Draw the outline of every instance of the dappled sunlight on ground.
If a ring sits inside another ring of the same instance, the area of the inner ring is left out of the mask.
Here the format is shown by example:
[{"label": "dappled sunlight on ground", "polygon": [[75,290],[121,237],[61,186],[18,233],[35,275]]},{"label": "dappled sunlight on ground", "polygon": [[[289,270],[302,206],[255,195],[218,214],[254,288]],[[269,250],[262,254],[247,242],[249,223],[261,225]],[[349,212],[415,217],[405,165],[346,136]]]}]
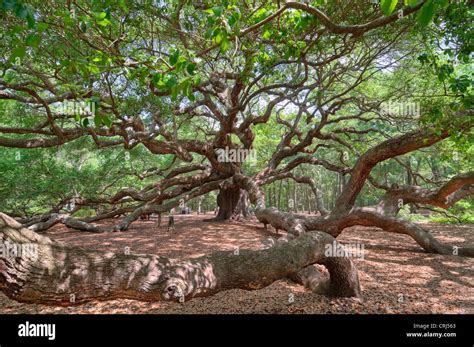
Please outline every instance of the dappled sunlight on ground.
[{"label": "dappled sunlight on ground", "polygon": [[[57,226],[47,234],[55,240],[62,241],[87,248],[117,252],[123,252],[125,247],[129,247],[131,253],[149,253],[176,258],[200,256],[218,250],[233,250],[237,247],[251,249],[261,249],[261,242],[269,236],[261,225],[252,227],[248,224],[236,222],[208,222],[204,220],[213,217],[211,214],[202,216],[182,215],[175,216],[175,231],[167,232],[166,223],[168,218],[163,218],[161,227],[157,228],[155,219],[148,221],[140,221],[131,225],[130,229],[125,232],[95,234],[68,229],[62,226]],[[106,224],[111,224],[117,221],[109,220]]]},{"label": "dappled sunlight on ground", "polygon": [[[265,288],[253,291],[228,290],[206,298],[195,298],[184,303],[157,302],[152,303],[129,300],[116,300],[105,302],[93,302],[71,307],[58,307],[18,303],[0,294],[0,313],[197,313],[436,313],[474,313],[474,259],[454,256],[435,255],[426,253],[409,237],[380,231],[374,228],[359,227],[346,229],[337,240],[347,244],[364,244],[364,258],[355,259],[358,269],[363,292],[363,300],[344,298],[329,298],[310,292],[303,287],[286,280],[280,280]],[[264,230],[262,225],[255,221],[233,222],[207,222],[203,220],[214,217],[210,215],[181,215],[175,216],[176,231],[167,234],[165,224],[167,219],[163,218],[162,227],[157,230],[155,220],[135,222],[129,230],[124,232],[97,234],[81,232],[57,226],[50,230],[47,235],[54,239],[65,243],[90,249],[118,252],[124,252],[127,246],[131,253],[148,253],[177,258],[197,257],[218,250],[261,249],[268,239],[275,236],[274,229]],[[474,243],[474,226],[424,224],[441,241],[460,246]],[[108,224],[117,222],[109,219]]]}]

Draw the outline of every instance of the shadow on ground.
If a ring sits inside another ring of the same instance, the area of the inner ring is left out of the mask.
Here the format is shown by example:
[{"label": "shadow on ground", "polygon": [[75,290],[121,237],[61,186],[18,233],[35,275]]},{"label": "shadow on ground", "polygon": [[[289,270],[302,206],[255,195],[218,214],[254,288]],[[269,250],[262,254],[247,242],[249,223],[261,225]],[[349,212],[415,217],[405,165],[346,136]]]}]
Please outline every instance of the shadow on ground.
[{"label": "shadow on ground", "polygon": [[[301,286],[285,280],[280,280],[265,288],[257,291],[229,290],[207,298],[196,298],[182,304],[165,302],[147,303],[130,300],[116,300],[105,302],[93,302],[71,307],[55,307],[42,305],[17,303],[0,293],[0,313],[203,313],[418,313],[474,313],[474,259],[451,256],[427,254],[409,237],[380,231],[374,228],[357,227],[347,229],[337,240],[347,244],[363,244],[365,257],[356,259],[363,292],[363,300],[344,298],[329,298],[312,293]],[[275,236],[274,230],[266,230],[254,220],[242,222],[205,222],[212,216],[180,215],[176,217],[176,231],[168,234],[165,227],[157,228],[155,220],[135,222],[127,232],[99,234],[85,233],[58,226],[48,232],[49,237],[65,243],[90,249],[124,252],[127,246],[131,253],[149,253],[176,258],[197,257],[217,250],[260,249],[270,238]],[[460,246],[474,243],[474,225],[448,225],[426,224],[427,228],[441,241]],[[111,220],[103,223],[110,224],[116,222]]]}]

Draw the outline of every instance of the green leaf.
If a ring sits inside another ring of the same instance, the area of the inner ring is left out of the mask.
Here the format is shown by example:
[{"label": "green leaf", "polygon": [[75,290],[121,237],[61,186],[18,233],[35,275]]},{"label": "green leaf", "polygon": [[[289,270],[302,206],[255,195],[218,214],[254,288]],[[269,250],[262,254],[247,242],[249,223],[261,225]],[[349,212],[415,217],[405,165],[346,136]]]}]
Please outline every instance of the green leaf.
[{"label": "green leaf", "polygon": [[428,0],[421,8],[418,15],[418,22],[424,27],[428,25],[432,19],[434,14],[434,5],[432,0]]},{"label": "green leaf", "polygon": [[189,63],[188,65],[187,63],[186,69],[187,73],[191,75],[194,75],[196,67],[196,64],[194,63]]},{"label": "green leaf", "polygon": [[118,0],[118,3],[119,5],[125,13],[128,13],[129,11],[127,5],[126,7],[126,3],[125,0]]},{"label": "green leaf", "polygon": [[239,12],[235,12],[230,16],[228,18],[228,24],[232,27],[236,25],[239,21],[241,16]]},{"label": "green leaf", "polygon": [[100,128],[102,124],[102,117],[100,115],[96,115],[94,118],[94,123],[96,127],[96,128]]},{"label": "green leaf", "polygon": [[29,35],[28,35],[25,41],[25,43],[27,46],[36,47],[34,48],[38,47],[39,43],[41,39],[41,38],[39,35],[35,34],[31,34]]},{"label": "green leaf", "polygon": [[16,16],[22,19],[26,19],[26,18],[28,14],[28,10],[27,6],[26,6],[22,4],[18,4],[15,8],[15,10],[14,11]]},{"label": "green leaf", "polygon": [[467,75],[463,75],[457,78],[453,78],[451,81],[450,88],[453,92],[458,92],[462,93],[466,92],[470,85],[471,85],[471,81]]},{"label": "green leaf", "polygon": [[447,7],[449,4],[449,0],[434,0],[434,4],[443,8]]},{"label": "green leaf", "polygon": [[171,88],[171,99],[174,101],[176,101],[179,91],[179,87],[178,89],[177,86],[175,86]]},{"label": "green leaf", "polygon": [[454,72],[454,69],[452,65],[448,64],[444,64],[440,66],[438,73],[438,77],[439,81],[444,81],[448,76]]},{"label": "green leaf", "polygon": [[223,11],[223,7],[221,6],[217,6],[204,10],[204,12],[215,16],[216,17],[222,16],[221,15]]},{"label": "green leaf", "polygon": [[216,6],[211,9],[213,13],[216,17],[218,17],[222,14],[223,10],[224,9],[220,6]]},{"label": "green leaf", "polygon": [[1,8],[5,10],[12,10],[14,7],[16,3],[16,0],[4,0],[0,2],[0,4]]},{"label": "green leaf", "polygon": [[262,38],[267,40],[268,39],[272,36],[272,35],[271,31],[267,30],[263,33]]},{"label": "green leaf", "polygon": [[[26,19],[28,23],[28,27],[30,28],[34,28],[36,21],[34,15],[34,10],[30,5],[26,5],[19,2],[16,2],[13,6],[13,10],[16,16],[22,19]],[[1,7],[6,8],[10,7],[10,5],[8,1],[6,5],[2,3]]]},{"label": "green leaf", "polygon": [[97,22],[97,24],[101,25],[99,26],[105,27],[111,24],[111,23],[108,19],[104,18],[104,19]]},{"label": "green leaf", "polygon": [[171,56],[170,54],[169,61],[170,65],[172,66],[176,65],[177,61],[178,63],[179,55],[180,55],[179,50],[176,50]]},{"label": "green leaf", "polygon": [[230,47],[230,43],[228,39],[227,38],[226,36],[222,41],[220,47],[222,53],[226,52],[229,48]]},{"label": "green leaf", "polygon": [[266,17],[267,17],[268,10],[266,8],[262,8],[259,10],[254,14],[255,22],[258,22],[262,20]]},{"label": "green leaf", "polygon": [[153,75],[152,80],[153,83],[156,87],[160,88],[164,87],[163,78],[162,79],[162,74],[157,73]]},{"label": "green leaf", "polygon": [[194,75],[192,79],[193,83],[196,85],[200,84],[202,79],[201,76],[197,75]]},{"label": "green leaf", "polygon": [[87,68],[91,73],[95,74],[99,74],[100,72],[99,68],[96,65],[90,64],[86,66],[88,67]]},{"label": "green leaf", "polygon": [[166,83],[166,87],[170,89],[171,89],[177,85],[178,83],[177,78],[174,76],[173,76],[167,80]]},{"label": "green leaf", "polygon": [[389,16],[394,10],[398,2],[398,0],[381,0],[381,4],[380,5],[383,13],[387,16]]},{"label": "green leaf", "polygon": [[105,115],[102,118],[102,123],[109,128],[112,126],[112,122],[113,123],[111,118]]},{"label": "green leaf", "polygon": [[10,61],[19,61],[16,59],[21,59],[25,56],[26,52],[26,50],[24,46],[17,46],[12,52],[12,54],[10,58]]},{"label": "green leaf", "polygon": [[28,23],[28,27],[30,28],[34,28],[36,23],[35,16],[34,18],[34,13],[32,11],[28,11],[27,17],[26,18]]},{"label": "green leaf", "polygon": [[406,0],[405,3],[406,4],[410,7],[414,7],[419,4],[421,0]]},{"label": "green leaf", "polygon": [[43,32],[48,28],[48,24],[46,23],[40,22],[42,23],[38,23],[37,27],[38,31],[39,32]]},{"label": "green leaf", "polygon": [[178,58],[177,63],[175,64],[176,68],[176,71],[179,72],[183,71],[188,63],[185,57],[181,55]]},{"label": "green leaf", "polygon": [[223,39],[223,35],[220,32],[220,30],[218,34],[217,34],[213,37],[213,41],[215,44],[219,44],[221,43]]}]

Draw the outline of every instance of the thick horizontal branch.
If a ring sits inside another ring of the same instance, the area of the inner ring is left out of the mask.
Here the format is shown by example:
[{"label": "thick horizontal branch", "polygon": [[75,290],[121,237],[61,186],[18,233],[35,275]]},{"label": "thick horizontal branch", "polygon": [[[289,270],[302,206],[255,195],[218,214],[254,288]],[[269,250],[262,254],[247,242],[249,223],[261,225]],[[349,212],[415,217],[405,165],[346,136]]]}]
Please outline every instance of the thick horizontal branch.
[{"label": "thick horizontal branch", "polygon": [[461,256],[474,257],[474,247],[459,247],[444,244],[435,239],[429,231],[414,223],[396,217],[383,215],[370,208],[360,208],[352,210],[349,215],[342,220],[339,227],[342,228],[358,225],[379,227],[385,231],[407,235],[411,237],[425,250],[430,253],[435,253],[449,255],[457,255]]},{"label": "thick horizontal branch", "polygon": [[326,245],[333,247],[336,242],[332,236],[321,232],[308,233],[300,237],[264,250],[240,250],[237,255],[234,250],[216,252],[206,256],[180,261],[152,255],[140,255],[93,251],[80,248],[67,246],[23,228],[16,221],[4,214],[0,213],[0,237],[2,242],[17,245],[34,245],[37,254],[31,252],[31,256],[5,257],[0,258],[0,290],[16,301],[63,305],[71,305],[93,300],[108,300],[122,298],[150,301],[163,300],[187,300],[193,297],[210,295],[219,291],[235,288],[253,290],[265,287],[277,280],[291,275],[310,265],[317,263],[327,267],[331,280],[331,294],[341,296],[360,296],[361,292],[356,268],[348,257],[333,257],[329,258],[325,255]]},{"label": "thick horizontal branch", "polygon": [[428,189],[417,186],[409,186],[393,187],[388,190],[378,206],[386,214],[396,214],[404,204],[413,203],[429,205],[440,207],[445,209],[450,207],[457,202],[474,194],[474,172],[467,172],[454,177],[439,188]]},{"label": "thick horizontal branch", "polygon": [[[363,154],[357,161],[351,172],[351,176],[349,181],[344,190],[338,198],[336,202],[336,207],[333,213],[338,214],[346,213],[352,208],[357,197],[369,176],[373,168],[379,163],[388,159],[417,150],[418,149],[428,147],[448,137],[451,134],[447,126],[440,134],[436,133],[431,129],[423,129],[411,132],[385,141],[374,147]],[[467,123],[463,126],[468,127]]]},{"label": "thick horizontal branch", "polygon": [[474,247],[459,247],[442,244],[433,237],[428,231],[413,223],[399,218],[384,215],[375,208],[362,208],[352,209],[349,213],[339,214],[334,214],[334,209],[328,216],[313,216],[299,215],[280,211],[275,208],[265,208],[265,197],[263,191],[259,188],[258,181],[240,175],[233,178],[249,192],[249,197],[252,203],[256,204],[255,215],[261,223],[272,225],[274,228],[284,230],[291,234],[298,236],[311,231],[316,230],[323,231],[332,235],[335,237],[339,236],[344,229],[353,226],[373,226],[381,228],[385,231],[403,234],[410,236],[422,247],[428,252],[433,253],[456,255],[474,257]]}]

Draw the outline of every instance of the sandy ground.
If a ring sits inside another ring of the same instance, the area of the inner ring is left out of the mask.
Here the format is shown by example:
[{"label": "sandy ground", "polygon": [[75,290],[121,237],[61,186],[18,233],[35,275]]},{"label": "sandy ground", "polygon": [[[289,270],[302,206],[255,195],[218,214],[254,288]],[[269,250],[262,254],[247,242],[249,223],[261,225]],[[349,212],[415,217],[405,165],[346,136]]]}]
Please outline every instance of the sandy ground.
[{"label": "sandy ground", "polygon": [[[339,298],[329,298],[315,294],[301,286],[286,280],[280,280],[263,289],[254,291],[228,290],[207,298],[194,298],[184,303],[164,302],[149,303],[130,300],[116,300],[104,302],[95,302],[69,307],[58,307],[14,302],[0,292],[0,313],[99,313],[103,314],[122,313],[132,314],[143,313],[155,314],[224,313],[384,313],[474,313],[474,259],[468,258],[427,254],[408,236],[387,233],[374,228],[357,227],[348,229],[337,239],[344,244],[362,244],[364,248],[363,258],[356,258],[363,294],[363,299]],[[213,216],[180,215],[176,217],[176,232],[168,234],[163,227],[158,231],[153,220],[134,223],[129,231],[118,233],[96,234],[74,231],[61,226],[56,226],[48,232],[48,236],[72,245],[93,249],[122,252],[128,247],[131,253],[151,253],[176,258],[196,257],[216,250],[253,249],[260,249],[275,235],[273,230],[264,230],[262,225],[254,221],[209,223],[202,220]],[[474,225],[447,225],[425,224],[440,241],[460,246],[474,243]]]}]

